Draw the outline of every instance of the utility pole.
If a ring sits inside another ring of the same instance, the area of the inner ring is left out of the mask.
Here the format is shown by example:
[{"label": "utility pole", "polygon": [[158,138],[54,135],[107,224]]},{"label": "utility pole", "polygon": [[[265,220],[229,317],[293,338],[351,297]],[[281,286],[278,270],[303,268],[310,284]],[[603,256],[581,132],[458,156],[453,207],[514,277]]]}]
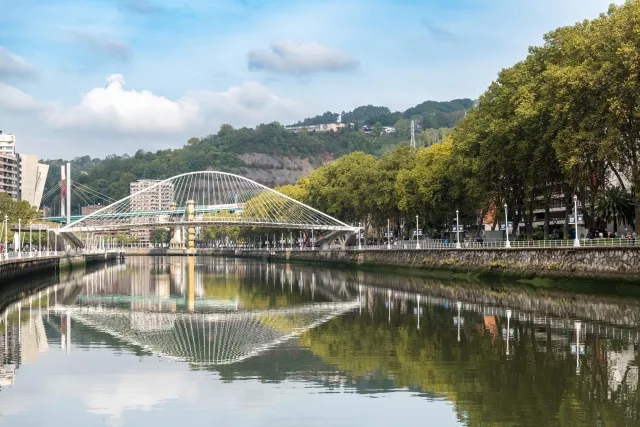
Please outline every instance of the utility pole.
[{"label": "utility pole", "polygon": [[71,166],[69,162],[67,162],[66,167],[66,223],[68,226],[71,222],[71,187],[72,183],[71,178]]},{"label": "utility pole", "polygon": [[416,149],[415,132],[415,121],[413,120],[411,120],[410,138],[410,145],[412,149]]},{"label": "utility pole", "polygon": [[65,165],[61,165],[60,170],[60,175],[61,179],[60,186],[60,207],[59,216],[64,217],[66,213],[66,169]]}]

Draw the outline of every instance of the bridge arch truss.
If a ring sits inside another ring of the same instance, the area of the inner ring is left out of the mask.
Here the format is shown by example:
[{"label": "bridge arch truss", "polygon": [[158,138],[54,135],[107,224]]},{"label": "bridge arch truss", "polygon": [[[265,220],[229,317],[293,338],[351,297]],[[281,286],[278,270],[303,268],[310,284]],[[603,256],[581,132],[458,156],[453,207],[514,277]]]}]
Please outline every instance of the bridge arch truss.
[{"label": "bridge arch truss", "polygon": [[113,232],[130,229],[175,226],[235,226],[286,229],[319,230],[353,232],[357,229],[277,191],[244,177],[230,173],[215,171],[201,171],[182,174],[165,180],[152,183],[147,187],[62,228],[62,232],[89,233]]}]

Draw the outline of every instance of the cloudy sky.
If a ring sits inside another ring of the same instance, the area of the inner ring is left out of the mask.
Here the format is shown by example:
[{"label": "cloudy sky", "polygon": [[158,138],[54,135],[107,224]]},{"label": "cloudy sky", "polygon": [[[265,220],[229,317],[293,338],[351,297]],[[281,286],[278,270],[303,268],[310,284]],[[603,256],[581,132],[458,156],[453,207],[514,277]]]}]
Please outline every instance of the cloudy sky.
[{"label": "cloudy sky", "polygon": [[532,2],[505,0],[322,0],[20,0],[0,0],[0,130],[16,134],[19,152],[40,154],[43,158],[69,158],[82,155],[101,156],[182,146],[189,137],[215,133],[222,123],[245,127],[276,120],[285,124],[329,110],[338,112],[369,103],[402,110],[428,99],[443,100],[480,95],[500,70],[525,57],[529,45],[541,44],[544,32],[604,13],[611,0],[540,0]]}]

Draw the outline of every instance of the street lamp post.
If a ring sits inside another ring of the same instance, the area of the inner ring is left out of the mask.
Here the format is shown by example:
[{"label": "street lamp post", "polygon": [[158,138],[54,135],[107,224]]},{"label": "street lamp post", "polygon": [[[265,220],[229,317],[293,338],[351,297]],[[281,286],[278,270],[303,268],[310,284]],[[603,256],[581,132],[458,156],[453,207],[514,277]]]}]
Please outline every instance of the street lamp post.
[{"label": "street lamp post", "polygon": [[573,195],[574,203],[574,212],[575,230],[574,247],[580,247],[580,242],[578,234],[578,225],[577,204],[577,195]]},{"label": "street lamp post", "polygon": [[21,255],[22,244],[21,233],[21,218],[19,218],[18,231],[18,256],[20,259]]},{"label": "street lamp post", "polygon": [[460,249],[461,247],[459,236],[460,227],[459,224],[459,210],[456,210],[456,249]]},{"label": "street lamp post", "polygon": [[504,204],[505,214],[505,229],[506,239],[505,246],[506,248],[510,248],[511,246],[509,239],[508,219],[508,210],[507,203]]},{"label": "street lamp post", "polygon": [[29,248],[30,256],[33,256],[32,249],[32,221],[30,221],[29,224]]},{"label": "street lamp post", "polygon": [[362,249],[361,236],[361,224],[359,221],[358,228],[358,249],[360,250]]},{"label": "street lamp post", "polygon": [[387,236],[387,249],[391,249],[390,236],[391,238],[390,229],[390,219],[388,219]]},{"label": "street lamp post", "polygon": [[38,235],[39,241],[38,250],[38,254],[41,255],[41,237],[41,227],[40,225]]},{"label": "street lamp post", "polygon": [[8,258],[8,215],[5,215],[5,233],[4,246],[5,258]]},{"label": "street lamp post", "polygon": [[419,236],[419,218],[417,214],[416,216],[416,249],[420,249]]}]

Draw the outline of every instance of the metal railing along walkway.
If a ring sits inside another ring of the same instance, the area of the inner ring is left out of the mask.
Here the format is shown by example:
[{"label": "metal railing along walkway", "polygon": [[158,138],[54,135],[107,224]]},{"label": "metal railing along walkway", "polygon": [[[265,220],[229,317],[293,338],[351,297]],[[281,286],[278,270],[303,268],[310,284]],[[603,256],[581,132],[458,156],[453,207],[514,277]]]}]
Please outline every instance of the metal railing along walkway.
[{"label": "metal railing along walkway", "polygon": [[[20,259],[32,259],[39,258],[56,257],[67,253],[63,251],[50,251],[45,250],[41,251],[18,251],[0,252],[0,261]],[[109,249],[100,249],[78,250],[72,253],[79,255],[96,254],[117,253],[122,251],[113,247]]]}]

